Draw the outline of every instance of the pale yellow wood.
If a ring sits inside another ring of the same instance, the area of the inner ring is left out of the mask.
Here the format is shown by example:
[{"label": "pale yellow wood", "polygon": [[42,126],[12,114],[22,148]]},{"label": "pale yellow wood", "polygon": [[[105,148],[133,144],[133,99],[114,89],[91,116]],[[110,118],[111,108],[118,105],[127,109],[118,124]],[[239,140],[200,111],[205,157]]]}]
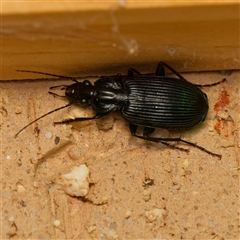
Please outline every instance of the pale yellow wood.
[{"label": "pale yellow wood", "polygon": [[[163,60],[181,72],[188,71],[239,69],[240,60],[239,51],[239,4],[229,4],[228,5],[179,6],[175,7],[137,8],[110,8],[104,11],[71,11],[50,13],[2,15],[2,64],[1,79],[5,80],[31,78],[35,78],[39,76],[16,72],[15,69],[23,69],[41,71],[70,76],[78,76],[126,73],[129,67],[133,67],[143,72],[154,72],[158,62]],[[22,2],[20,7],[24,10],[26,2]]]},{"label": "pale yellow wood", "polygon": [[17,14],[22,13],[26,14],[35,13],[58,12],[77,11],[102,10],[107,10],[116,8],[120,7],[137,9],[135,8],[143,8],[166,7],[179,7],[186,6],[217,5],[239,3],[239,1],[237,0],[232,1],[228,0],[213,1],[207,0],[196,1],[170,0],[172,1],[164,0],[153,0],[149,1],[129,0],[102,0],[98,1],[94,0],[80,0],[76,1],[62,0],[54,1],[44,0],[39,2],[30,0],[25,0],[23,6],[23,2],[19,1],[2,1],[2,14]]}]

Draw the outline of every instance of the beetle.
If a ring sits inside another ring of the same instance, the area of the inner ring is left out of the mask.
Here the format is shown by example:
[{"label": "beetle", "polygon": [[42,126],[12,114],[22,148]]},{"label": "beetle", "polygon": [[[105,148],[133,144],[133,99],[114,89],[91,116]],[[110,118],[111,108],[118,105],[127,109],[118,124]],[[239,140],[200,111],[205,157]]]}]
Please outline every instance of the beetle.
[{"label": "beetle", "polygon": [[[68,119],[58,122],[54,122],[54,124],[66,124],[77,121],[85,121],[97,119],[105,116],[111,112],[116,110],[120,111],[122,116],[129,124],[131,134],[138,138],[154,142],[160,142],[168,146],[182,150],[188,151],[187,149],[179,148],[174,145],[169,144],[169,142],[181,142],[199,149],[211,155],[221,158],[221,155],[212,152],[194,143],[185,140],[180,137],[174,138],[152,137],[151,135],[156,128],[171,130],[186,130],[191,128],[205,120],[209,109],[208,100],[207,95],[198,87],[212,86],[216,85],[226,80],[226,79],[216,83],[204,85],[200,85],[194,84],[188,81],[178,72],[164,62],[160,62],[156,70],[155,74],[142,74],[134,68],[129,68],[127,76],[119,74],[115,76],[102,76],[92,84],[89,80],[78,82],[75,78],[67,77],[73,80],[74,84],[54,86],[49,89],[51,90],[60,87],[65,89],[65,96],[61,96],[69,99],[69,103],[66,105],[51,111],[45,114],[31,122],[19,131],[15,136],[27,127],[47,115],[76,103],[82,106],[88,106],[96,112],[96,115],[92,117],[80,117],[73,119]],[[178,77],[166,77],[164,67],[168,69]],[[65,77],[63,76],[33,71],[18,70],[22,72],[33,72],[52,76]],[[143,127],[143,135],[137,134],[137,127]],[[55,96],[59,96],[55,92],[49,91],[49,93]]]}]

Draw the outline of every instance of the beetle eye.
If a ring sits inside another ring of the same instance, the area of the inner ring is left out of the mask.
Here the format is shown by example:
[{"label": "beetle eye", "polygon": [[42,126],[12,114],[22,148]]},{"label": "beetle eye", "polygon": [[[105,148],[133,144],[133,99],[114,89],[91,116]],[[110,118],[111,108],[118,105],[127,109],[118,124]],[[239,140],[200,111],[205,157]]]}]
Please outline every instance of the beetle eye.
[{"label": "beetle eye", "polygon": [[90,80],[84,80],[83,83],[87,86],[91,84],[89,81]]}]

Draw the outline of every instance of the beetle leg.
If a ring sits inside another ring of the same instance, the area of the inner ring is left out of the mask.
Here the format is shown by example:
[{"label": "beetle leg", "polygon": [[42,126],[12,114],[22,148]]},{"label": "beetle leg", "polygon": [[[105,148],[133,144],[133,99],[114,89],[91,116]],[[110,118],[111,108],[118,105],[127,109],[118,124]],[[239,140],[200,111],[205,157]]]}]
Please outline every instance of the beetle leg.
[{"label": "beetle leg", "polygon": [[145,127],[144,126],[143,132],[143,136],[144,138],[148,138],[150,134],[152,134],[154,132],[155,128]]},{"label": "beetle leg", "polygon": [[159,67],[160,69],[164,67],[162,66],[165,66],[167,68],[177,76],[181,79],[188,81],[182,76],[182,75],[167,64],[163,62],[160,62],[158,65],[157,70],[157,72]]},{"label": "beetle leg", "polygon": [[[182,151],[189,152],[189,150],[187,149],[181,148],[174,145],[169,144],[169,143],[159,140],[159,138],[154,138],[150,139],[149,135],[153,133],[155,129],[156,128],[145,127],[143,130],[143,136],[137,135],[136,132],[138,126],[133,124],[130,124],[130,130],[132,135],[138,138],[147,140],[155,142],[160,142],[165,145],[173,149],[177,149]],[[154,139],[156,140],[151,140]]]},{"label": "beetle leg", "polygon": [[120,73],[117,74],[117,79],[116,79],[118,82],[122,82],[122,74]]},{"label": "beetle leg", "polygon": [[[143,130],[143,138],[147,140],[151,139],[150,138],[150,136],[154,131],[155,129],[153,128],[145,127]],[[177,149],[182,151],[189,152],[189,150],[184,148],[178,147],[176,146],[163,141],[158,141],[156,142],[160,142],[165,145],[173,149]],[[156,139],[158,139],[157,137]]]},{"label": "beetle leg", "polygon": [[201,150],[213,156],[215,156],[219,158],[220,160],[222,156],[222,155],[214,153],[204,148],[203,147],[191,142],[184,140],[180,138],[179,138],[180,139],[179,141],[191,146],[192,146]]},{"label": "beetle leg", "polygon": [[[164,73],[163,65],[164,66],[167,68],[177,76],[181,79],[188,81],[182,76],[182,75],[167,64],[163,62],[160,62],[158,65],[156,72],[156,75],[158,76],[162,76],[166,75]],[[199,87],[209,87],[214,86],[226,81],[225,77],[224,79],[215,83],[209,84],[203,84],[205,85],[197,84],[193,84]]]},{"label": "beetle leg", "polygon": [[123,78],[121,73],[118,73],[116,77],[116,82],[120,84],[122,87],[123,82]]},{"label": "beetle leg", "polygon": [[83,118],[67,119],[60,122],[54,122],[54,126],[56,124],[67,124],[71,122],[85,121],[97,119],[102,117],[108,114],[109,112],[105,113],[97,113],[94,117],[84,118]]},{"label": "beetle leg", "polygon": [[144,139],[148,138],[148,136],[154,132],[155,128],[145,127],[144,126],[143,132],[143,136],[140,136],[136,134],[136,133],[138,126],[134,124],[130,123],[129,125],[130,127],[130,131],[133,136]]},{"label": "beetle leg", "polygon": [[129,125],[131,134],[134,136],[136,136],[136,131],[138,126],[130,123]]},{"label": "beetle leg", "polygon": [[199,87],[209,87],[217,85],[223,82],[227,81],[225,77],[224,79],[223,79],[220,81],[210,84],[203,84],[205,85],[195,84],[195,85]]},{"label": "beetle leg", "polygon": [[177,145],[170,144],[166,142],[161,141],[162,144],[167,146],[171,148],[172,149],[177,149],[181,151],[188,152],[189,152],[189,149],[182,148],[180,147],[175,146]]},{"label": "beetle leg", "polygon": [[156,75],[159,76],[165,76],[165,71],[162,63],[160,62],[158,65],[157,69],[156,70]]},{"label": "beetle leg", "polygon": [[169,146],[169,147],[178,149],[184,151],[190,151],[187,149],[181,148],[170,144],[167,142],[181,142],[199,149],[213,156],[215,156],[221,159],[221,155],[219,154],[214,153],[194,143],[184,140],[181,138],[156,138],[148,136],[156,129],[153,128],[145,127],[143,131],[143,136],[137,135],[136,132],[138,126],[130,123],[130,130],[132,135],[139,138],[154,142],[160,142],[165,145]]},{"label": "beetle leg", "polygon": [[128,77],[133,77],[134,75],[134,73],[138,75],[141,75],[141,73],[135,69],[131,68],[129,68],[128,71]]},{"label": "beetle leg", "polygon": [[[149,137],[145,138],[147,140],[155,142],[160,142],[164,144],[169,146],[170,144],[166,143],[167,142],[181,142],[194,147],[200,149],[200,150],[205,152],[213,156],[215,156],[219,158],[220,159],[221,159],[221,155],[220,154],[216,154],[204,148],[203,147],[191,142],[184,140],[183,139],[179,137],[180,138],[156,138],[147,136]],[[176,147],[172,145],[171,145],[171,146]],[[181,147],[180,150],[182,150]]]}]

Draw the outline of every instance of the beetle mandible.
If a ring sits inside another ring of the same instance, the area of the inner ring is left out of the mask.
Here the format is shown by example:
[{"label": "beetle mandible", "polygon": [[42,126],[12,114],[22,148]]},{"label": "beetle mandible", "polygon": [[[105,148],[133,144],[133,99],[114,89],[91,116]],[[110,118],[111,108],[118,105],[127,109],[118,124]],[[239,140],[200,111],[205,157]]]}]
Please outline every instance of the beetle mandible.
[{"label": "beetle mandible", "polygon": [[[90,106],[97,114],[93,117],[69,119],[64,120],[60,122],[54,122],[54,124],[65,124],[77,121],[86,121],[100,118],[116,110],[120,110],[121,114],[125,120],[129,122],[130,130],[131,134],[136,137],[154,142],[160,142],[175,149],[175,145],[168,144],[171,142],[181,142],[199,149],[214,156],[221,158],[221,155],[212,152],[194,143],[185,140],[181,138],[161,138],[150,137],[156,128],[160,128],[170,130],[186,130],[191,128],[205,120],[209,109],[208,100],[207,95],[198,87],[211,86],[216,85],[226,80],[226,79],[216,83],[204,85],[199,85],[189,82],[179,73],[165,63],[159,62],[155,75],[149,74],[141,74],[137,70],[130,68],[128,74],[125,78],[120,74],[116,76],[102,76],[92,84],[89,80],[79,82],[75,79],[70,77],[75,83],[68,85],[54,86],[50,88],[65,87],[65,96],[61,96],[69,99],[70,101],[67,105],[53,110],[45,114],[31,122],[19,131],[15,136],[27,127],[47,115],[76,103],[82,105]],[[170,77],[166,77],[164,67],[168,68],[172,72],[179,78]],[[63,77],[63,76],[33,71],[19,70],[22,72],[30,72],[43,74],[53,76]],[[143,127],[143,135],[136,134],[139,126]],[[51,95],[60,96],[50,91],[49,91]],[[178,148],[178,149],[187,151],[186,149]]]}]

